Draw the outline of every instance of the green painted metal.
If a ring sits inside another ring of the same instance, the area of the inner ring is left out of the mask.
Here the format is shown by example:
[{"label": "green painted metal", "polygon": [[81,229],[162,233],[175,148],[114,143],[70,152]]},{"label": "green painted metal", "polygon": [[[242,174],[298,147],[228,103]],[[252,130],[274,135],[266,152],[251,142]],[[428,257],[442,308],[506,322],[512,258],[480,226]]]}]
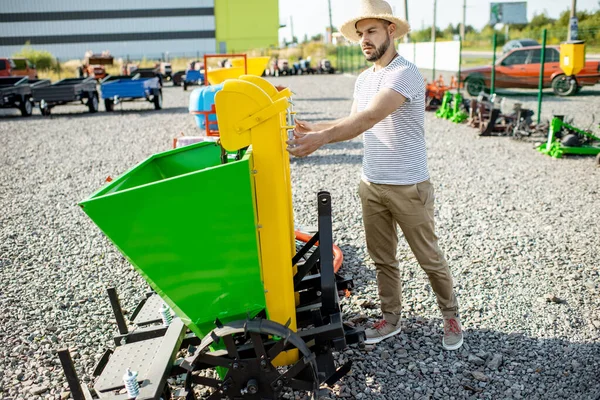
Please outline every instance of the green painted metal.
[{"label": "green painted metal", "polygon": [[200,143],[153,155],[80,203],[84,211],[117,247],[149,284],[198,336],[202,337],[212,329],[215,317],[225,322],[245,318],[247,314],[254,315],[265,308],[264,290],[262,285],[252,172],[252,154],[249,150],[241,160],[221,165],[221,147],[213,143]]},{"label": "green painted metal", "polygon": [[587,145],[575,146],[564,146],[556,137],[556,133],[558,132],[564,127],[581,135],[586,136],[595,141],[600,143],[600,138],[591,133],[577,128],[564,122],[559,118],[553,117],[550,124],[548,138],[547,142],[540,145],[537,149],[540,152],[555,158],[561,158],[564,154],[587,155],[595,155],[600,154],[600,146]]},{"label": "green painted metal", "polygon": [[541,60],[540,65],[540,72],[538,90],[538,99],[537,120],[537,124],[540,124],[541,116],[542,103],[543,93],[543,82],[545,63],[545,52],[546,46],[547,30],[545,29],[543,30],[542,39]]},{"label": "green painted metal", "polygon": [[493,39],[493,57],[492,64],[491,79],[491,83],[490,94],[494,95],[495,91],[495,82],[496,64],[496,60],[497,40],[497,34],[498,33],[494,32]]},{"label": "green painted metal", "polygon": [[463,97],[459,92],[454,95],[453,101],[452,114],[449,118],[451,122],[460,123],[466,120],[468,116],[465,112],[461,110],[461,106],[463,101]]},{"label": "green painted metal", "polygon": [[445,119],[449,118],[450,115],[452,111],[450,104],[450,103],[452,99],[452,93],[449,92],[451,91],[446,91],[442,99],[442,103],[438,110],[436,112],[436,117]]}]

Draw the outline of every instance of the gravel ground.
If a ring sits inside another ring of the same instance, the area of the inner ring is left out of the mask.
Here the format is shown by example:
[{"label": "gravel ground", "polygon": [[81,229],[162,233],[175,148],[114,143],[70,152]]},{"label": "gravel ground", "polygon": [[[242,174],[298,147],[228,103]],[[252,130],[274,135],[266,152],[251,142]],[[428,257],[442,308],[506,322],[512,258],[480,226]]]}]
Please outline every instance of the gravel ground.
[{"label": "gravel ground", "polygon": [[[353,371],[329,394],[330,398],[383,399],[543,398],[548,399],[600,399],[600,261],[600,227],[595,219],[600,208],[600,172],[591,158],[579,157],[555,160],[533,151],[532,144],[504,138],[479,138],[473,128],[438,120],[429,112],[426,118],[429,164],[437,195],[436,214],[439,237],[453,271],[466,335],[464,348],[454,353],[441,350],[441,321],[429,283],[404,242],[398,245],[404,286],[403,333],[372,348],[351,347],[336,357],[355,360]],[[83,106],[55,108],[51,119],[36,116],[25,120],[12,111],[0,111],[0,315],[0,399],[52,399],[66,397],[67,387],[55,351],[68,346],[83,380],[89,383],[96,360],[110,343],[115,327],[104,288],[115,285],[129,310],[146,290],[146,284],[75,204],[99,188],[108,176],[117,176],[152,154],[169,148],[174,135],[197,133],[193,120],[186,112],[188,93],[169,87],[165,88],[164,111],[154,112],[150,103],[128,103],[122,112],[88,115]],[[360,325],[379,317],[373,264],[366,253],[357,191],[362,153],[361,139],[325,147],[309,157],[291,162],[297,224],[316,225],[316,192],[326,189],[332,193],[334,213],[334,239],[345,253],[344,272],[354,276],[356,289],[345,305],[346,318]],[[354,79],[342,75],[281,78],[275,82],[289,86],[297,93],[295,103],[301,117],[310,121],[335,119],[346,115],[350,108]],[[589,124],[600,106],[600,97],[585,89],[581,96],[567,99],[548,98],[543,112],[559,111],[575,118],[575,125]],[[536,102],[529,92],[521,92],[510,101]]]}]

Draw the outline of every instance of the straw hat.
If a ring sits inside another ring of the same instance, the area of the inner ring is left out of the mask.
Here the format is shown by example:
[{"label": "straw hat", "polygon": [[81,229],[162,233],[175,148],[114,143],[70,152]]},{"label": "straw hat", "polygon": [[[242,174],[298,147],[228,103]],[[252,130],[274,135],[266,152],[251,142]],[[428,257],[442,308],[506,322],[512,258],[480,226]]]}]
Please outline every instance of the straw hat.
[{"label": "straw hat", "polygon": [[361,10],[359,16],[346,22],[340,27],[340,31],[344,37],[353,42],[359,42],[360,38],[356,32],[356,25],[360,20],[367,19],[382,19],[390,22],[396,25],[396,30],[394,36],[394,40],[405,35],[410,31],[410,27],[407,21],[393,16],[391,6],[386,1],[380,0],[361,0]]}]

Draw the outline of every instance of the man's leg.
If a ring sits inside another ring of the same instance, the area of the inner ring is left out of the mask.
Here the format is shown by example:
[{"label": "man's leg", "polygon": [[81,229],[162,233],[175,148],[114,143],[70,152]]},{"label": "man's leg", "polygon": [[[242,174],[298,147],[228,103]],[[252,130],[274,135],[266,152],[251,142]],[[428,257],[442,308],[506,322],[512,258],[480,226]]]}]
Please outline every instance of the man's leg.
[{"label": "man's leg", "polygon": [[396,224],[390,211],[382,201],[377,185],[372,184],[361,181],[359,190],[362,206],[364,227],[368,251],[375,265],[379,296],[383,315],[383,321],[375,325],[374,329],[366,329],[366,343],[376,343],[399,332],[399,317],[401,309],[401,283],[396,254],[398,241]]},{"label": "man's leg", "polygon": [[397,186],[389,186],[391,207],[394,217],[400,226],[413,253],[422,268],[427,274],[433,290],[436,295],[438,304],[444,318],[445,324],[444,346],[448,349],[458,348],[462,343],[462,329],[458,320],[458,303],[453,288],[453,278],[447,262],[438,244],[438,239],[435,233],[434,218],[434,188],[428,180],[415,185]]}]

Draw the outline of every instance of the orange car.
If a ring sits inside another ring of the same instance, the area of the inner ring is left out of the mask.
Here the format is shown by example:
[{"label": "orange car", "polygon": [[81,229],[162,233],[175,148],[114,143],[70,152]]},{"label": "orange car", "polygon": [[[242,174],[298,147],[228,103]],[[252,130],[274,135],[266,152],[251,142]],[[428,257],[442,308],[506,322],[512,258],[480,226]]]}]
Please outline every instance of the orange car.
[{"label": "orange car", "polygon": [[[496,62],[495,82],[495,88],[538,88],[542,46],[533,46],[511,50]],[[575,94],[584,86],[590,86],[600,83],[600,61],[587,61],[583,69],[575,77],[566,77],[560,67],[560,52],[558,47],[546,46],[543,88],[552,88],[555,94],[561,96],[567,96]],[[491,77],[492,65],[482,67],[472,68],[461,71],[461,80],[470,96],[475,96],[491,87]]]}]

